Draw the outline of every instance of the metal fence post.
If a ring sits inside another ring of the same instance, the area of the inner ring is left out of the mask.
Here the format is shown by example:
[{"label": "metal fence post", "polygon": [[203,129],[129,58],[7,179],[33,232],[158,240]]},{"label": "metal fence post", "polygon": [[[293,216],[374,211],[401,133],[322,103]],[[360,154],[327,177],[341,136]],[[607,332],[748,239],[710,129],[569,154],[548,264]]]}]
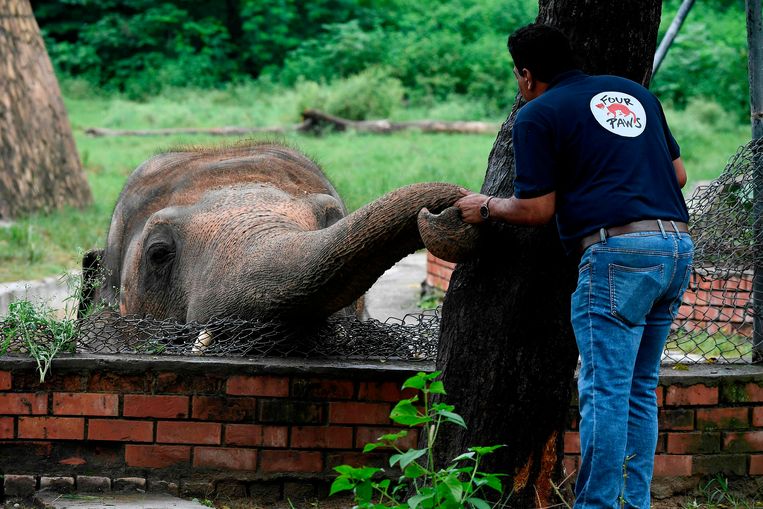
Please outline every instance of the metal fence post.
[{"label": "metal fence post", "polygon": [[[763,218],[763,151],[759,145],[754,145],[753,160],[754,182],[754,274],[753,291],[754,327],[752,351],[753,362],[763,362],[763,226],[760,222]],[[761,15],[761,0],[746,0],[747,28],[749,56],[748,63],[749,73],[752,137],[753,141],[758,140],[763,137],[763,19]]]},{"label": "metal fence post", "polygon": [[656,74],[670,47],[694,3],[696,0],[684,0],[678,10],[674,19],[666,32],[655,53],[653,62],[652,77]]}]

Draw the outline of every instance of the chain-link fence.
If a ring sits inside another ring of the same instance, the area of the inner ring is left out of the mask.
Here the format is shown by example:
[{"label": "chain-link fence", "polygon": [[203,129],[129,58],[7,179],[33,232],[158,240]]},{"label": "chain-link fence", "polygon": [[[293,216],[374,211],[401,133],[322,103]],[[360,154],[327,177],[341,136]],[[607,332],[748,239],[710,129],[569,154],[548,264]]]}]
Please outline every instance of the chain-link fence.
[{"label": "chain-link fence", "polygon": [[[436,356],[440,321],[438,311],[409,315],[401,319],[391,318],[384,323],[375,320],[331,319],[313,328],[285,323],[221,319],[202,324],[154,320],[149,318],[123,317],[111,312],[102,312],[84,320],[63,322],[35,316],[32,310],[20,307],[20,311],[0,321],[0,353],[27,353],[38,359],[57,352],[111,353],[255,357],[294,356],[322,358],[430,360]],[[733,157],[720,177],[708,185],[699,187],[689,201],[692,233],[696,247],[693,274],[667,345],[664,358],[668,362],[685,363],[708,362],[752,362],[753,332],[755,312],[752,296],[754,266],[761,263],[759,244],[763,242],[755,189],[763,189],[753,170],[763,156],[763,139],[742,147]]]},{"label": "chain-link fence", "polygon": [[[709,184],[697,188],[688,202],[691,218],[690,229],[695,245],[694,271],[667,344],[664,357],[669,361],[685,363],[706,362],[752,362],[754,348],[759,351],[763,345],[753,345],[753,323],[759,306],[754,303],[752,296],[755,265],[761,266],[763,237],[760,204],[756,205],[756,189],[763,190],[754,168],[761,172],[761,159],[763,155],[763,138],[742,146],[730,160],[722,174]],[[763,204],[763,193],[758,193],[758,200]]]},{"label": "chain-link fence", "polygon": [[438,310],[387,319],[384,323],[377,320],[362,321],[356,318],[333,318],[312,327],[279,322],[263,322],[235,319],[215,319],[205,323],[181,323],[174,321],[131,316],[121,316],[112,312],[102,312],[85,319],[70,322],[71,328],[62,330],[55,325],[62,322],[42,320],[36,323],[21,323],[17,320],[6,319],[0,322],[0,354],[5,352],[30,354],[36,358],[49,351],[109,354],[189,355],[248,357],[297,357],[384,360],[394,359],[416,361],[435,359],[440,319]]}]

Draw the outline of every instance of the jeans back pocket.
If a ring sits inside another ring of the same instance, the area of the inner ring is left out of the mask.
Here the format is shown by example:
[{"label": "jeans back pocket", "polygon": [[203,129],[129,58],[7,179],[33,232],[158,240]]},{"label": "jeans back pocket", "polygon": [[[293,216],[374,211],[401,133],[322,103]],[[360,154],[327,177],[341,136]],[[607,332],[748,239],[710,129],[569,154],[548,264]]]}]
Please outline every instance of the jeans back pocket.
[{"label": "jeans back pocket", "polygon": [[611,313],[630,325],[644,325],[646,316],[655,302],[659,297],[662,291],[663,271],[663,265],[640,268],[628,267],[615,264],[609,264],[609,281]]}]

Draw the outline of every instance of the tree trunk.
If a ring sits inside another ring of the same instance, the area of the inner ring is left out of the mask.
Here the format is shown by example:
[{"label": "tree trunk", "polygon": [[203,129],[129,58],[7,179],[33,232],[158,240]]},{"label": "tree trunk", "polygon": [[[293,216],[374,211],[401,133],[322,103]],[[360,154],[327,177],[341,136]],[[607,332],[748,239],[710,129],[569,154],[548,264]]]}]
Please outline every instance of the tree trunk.
[{"label": "tree trunk", "polygon": [[[508,474],[505,485],[511,507],[546,507],[558,502],[553,484],[560,485],[563,435],[567,423],[578,351],[570,323],[570,297],[576,282],[576,258],[564,255],[555,225],[536,228],[493,224],[477,259],[456,266],[443,307],[438,362],[448,394],[445,399],[464,417],[469,428],[443,427],[437,458],[444,463],[474,445],[507,444],[487,459],[484,469]],[[581,57],[583,70],[593,74],[617,74],[648,85],[660,17],[661,1],[624,2],[620,0],[540,0],[538,21],[557,26],[570,37],[575,53]],[[501,129],[491,151],[482,193],[508,198],[513,194],[514,162],[511,131],[516,112],[523,104],[519,97]]]},{"label": "tree trunk", "polygon": [[83,206],[92,202],[91,193],[80,164],[61,94],[37,24],[28,0],[0,0],[0,162],[0,220],[36,211],[48,211],[64,205]]}]

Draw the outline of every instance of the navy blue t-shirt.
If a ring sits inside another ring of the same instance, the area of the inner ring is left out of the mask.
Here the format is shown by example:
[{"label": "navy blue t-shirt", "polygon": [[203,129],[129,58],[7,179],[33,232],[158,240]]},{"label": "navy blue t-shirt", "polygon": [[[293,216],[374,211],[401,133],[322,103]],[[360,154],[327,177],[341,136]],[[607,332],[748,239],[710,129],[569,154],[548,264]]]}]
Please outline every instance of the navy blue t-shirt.
[{"label": "navy blue t-shirt", "polygon": [[680,149],[669,130],[660,103],[647,89],[632,81],[617,76],[590,76],[578,71],[571,71],[558,76],[543,94],[528,103],[518,112],[512,133],[516,162],[515,197],[520,198],[534,198],[555,191],[557,223],[561,239],[569,253],[575,251],[581,238],[604,227],[613,227],[644,219],[661,219],[688,222],[688,214],[672,162],[680,156]]}]

